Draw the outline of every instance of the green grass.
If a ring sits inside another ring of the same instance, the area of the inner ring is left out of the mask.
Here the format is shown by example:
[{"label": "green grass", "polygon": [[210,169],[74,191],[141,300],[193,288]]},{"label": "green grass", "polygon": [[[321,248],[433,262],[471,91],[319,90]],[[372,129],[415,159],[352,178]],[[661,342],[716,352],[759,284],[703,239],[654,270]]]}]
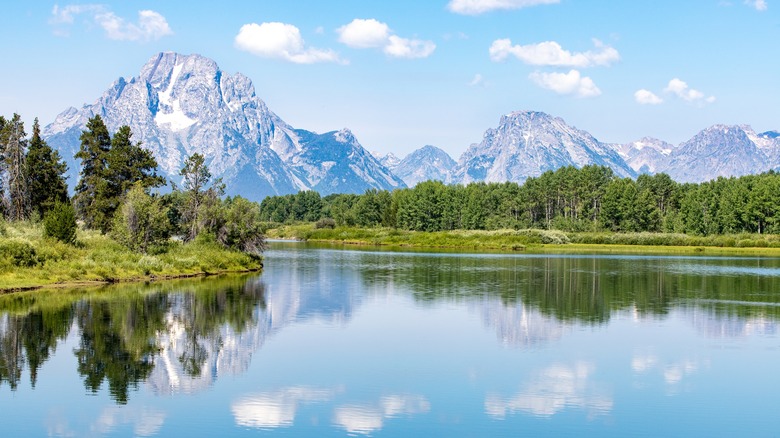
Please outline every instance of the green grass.
[{"label": "green grass", "polygon": [[261,261],[245,254],[227,249],[209,239],[203,239],[188,243],[172,242],[168,251],[162,254],[150,255],[132,252],[110,238],[97,232],[79,230],[76,245],[70,245],[43,236],[42,225],[26,222],[4,224],[5,232],[0,235],[0,290],[10,290],[32,288],[50,285],[129,281],[145,279],[166,278],[255,270],[261,267]]},{"label": "green grass", "polygon": [[418,232],[384,228],[337,227],[333,229],[316,229],[313,224],[280,225],[267,231],[268,237],[304,240],[314,242],[325,242],[364,245],[402,246],[428,248],[450,248],[486,250],[542,252],[601,252],[646,253],[748,255],[780,255],[780,235],[753,235],[747,234],[715,236],[690,236],[682,234],[650,233],[575,233],[552,230],[458,230],[439,232]]}]

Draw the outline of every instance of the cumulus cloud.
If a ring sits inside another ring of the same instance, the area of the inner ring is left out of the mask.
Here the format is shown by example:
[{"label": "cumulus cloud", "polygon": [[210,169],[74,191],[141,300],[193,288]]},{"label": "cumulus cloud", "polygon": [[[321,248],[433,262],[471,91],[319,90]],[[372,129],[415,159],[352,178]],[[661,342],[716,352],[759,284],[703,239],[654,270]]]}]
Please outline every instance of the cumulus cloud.
[{"label": "cumulus cloud", "polygon": [[644,89],[640,89],[634,93],[634,97],[636,102],[640,104],[647,105],[657,105],[663,103],[663,99],[658,96],[652,92],[648,90]]},{"label": "cumulus cloud", "polygon": [[767,2],[764,0],[745,0],[744,3],[749,6],[757,10],[758,11],[766,11],[768,7]]},{"label": "cumulus cloud", "polygon": [[539,5],[559,3],[560,0],[452,0],[448,3],[447,7],[451,12],[464,15],[476,15],[496,10],[508,10],[517,9]]},{"label": "cumulus cloud", "polygon": [[239,49],[261,57],[279,59],[300,64],[309,64],[323,62],[334,62],[345,63],[333,50],[325,50],[307,47],[299,29],[294,25],[277,22],[267,22],[259,24],[253,23],[243,25],[235,38],[235,46]]},{"label": "cumulus cloud", "polygon": [[540,66],[574,67],[608,66],[620,59],[620,55],[616,49],[605,45],[599,40],[593,40],[596,50],[576,53],[563,49],[561,45],[554,41],[547,41],[535,44],[523,45],[512,45],[511,39],[500,39],[494,41],[489,50],[491,60],[498,62],[504,61],[510,54],[526,64]]},{"label": "cumulus cloud", "polygon": [[591,78],[581,76],[580,72],[576,70],[571,70],[567,73],[556,73],[534,72],[528,77],[540,87],[551,90],[562,95],[573,95],[580,98],[595,97],[600,95],[601,91],[595,84]]},{"label": "cumulus cloud", "polygon": [[391,35],[388,43],[383,50],[386,54],[394,57],[411,59],[416,58],[426,58],[434,52],[436,46],[433,42],[429,41],[402,38],[395,35]]},{"label": "cumulus cloud", "polygon": [[683,100],[689,103],[699,104],[712,103],[717,99],[713,96],[706,96],[703,92],[689,87],[687,83],[677,78],[673,78],[664,90],[664,92],[674,95]]},{"label": "cumulus cloud", "polygon": [[337,29],[340,42],[354,48],[372,48],[381,47],[387,44],[390,36],[390,27],[386,24],[374,19],[354,19],[352,22]]},{"label": "cumulus cloud", "polygon": [[67,27],[74,24],[76,16],[86,15],[88,20],[102,28],[109,39],[124,41],[147,41],[156,40],[173,33],[165,17],[157,12],[150,10],[142,10],[138,12],[138,22],[132,23],[118,16],[105,6],[96,4],[85,4],[81,5],[69,5],[62,7],[54,5],[49,23],[55,26],[55,33],[62,36],[67,36]]},{"label": "cumulus cloud", "polygon": [[340,42],[352,48],[382,48],[383,52],[391,57],[412,59],[417,58],[426,58],[434,52],[436,46],[432,41],[403,38],[394,34],[387,24],[374,19],[354,19],[353,21],[337,29]]}]

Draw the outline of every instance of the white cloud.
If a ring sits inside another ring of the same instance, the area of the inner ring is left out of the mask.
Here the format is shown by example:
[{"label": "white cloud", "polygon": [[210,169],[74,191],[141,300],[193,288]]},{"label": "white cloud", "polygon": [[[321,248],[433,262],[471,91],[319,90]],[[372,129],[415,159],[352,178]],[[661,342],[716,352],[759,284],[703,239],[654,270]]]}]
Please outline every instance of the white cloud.
[{"label": "white cloud", "polygon": [[567,73],[551,73],[535,72],[530,74],[529,78],[542,88],[548,89],[563,95],[573,95],[581,98],[594,97],[600,95],[601,91],[595,84],[591,78],[581,76],[580,72],[576,70],[571,70]]},{"label": "white cloud", "polygon": [[523,45],[512,45],[511,39],[500,39],[494,41],[489,50],[491,60],[498,62],[504,61],[510,54],[527,64],[539,66],[574,67],[608,66],[619,60],[620,56],[617,50],[609,46],[604,45],[601,41],[594,39],[594,44],[597,50],[575,53],[563,49],[559,43],[552,41],[547,41],[535,44]]},{"label": "white cloud", "polygon": [[279,22],[268,22],[260,24],[252,23],[243,25],[235,38],[235,47],[261,57],[281,59],[287,61],[300,64],[309,64],[321,62],[343,62],[335,51],[307,47],[298,28],[293,25]]},{"label": "white cloud", "polygon": [[476,86],[484,86],[485,82],[484,78],[481,74],[477,73],[474,77],[469,83],[468,85],[473,87]]},{"label": "white cloud", "polygon": [[[128,22],[115,14],[105,6],[96,4],[85,4],[83,5],[69,5],[62,7],[55,5],[52,10],[52,16],[48,22],[56,26],[74,25],[76,15],[86,14],[90,20],[103,29],[109,39],[124,41],[147,41],[156,40],[173,33],[165,17],[153,10],[142,10],[138,12],[138,19],[137,23]],[[55,33],[64,37],[68,32],[61,27],[56,27]]]},{"label": "white cloud", "polygon": [[634,93],[634,97],[636,102],[640,104],[647,105],[657,105],[663,103],[663,99],[658,96],[650,91],[645,89],[640,89]]},{"label": "white cloud", "polygon": [[384,48],[384,52],[388,55],[399,58],[406,58],[410,59],[417,58],[426,58],[434,52],[436,46],[432,41],[428,41],[402,38],[392,34],[389,39],[389,44]]},{"label": "white cloud", "polygon": [[353,48],[370,48],[383,47],[388,43],[390,35],[390,29],[388,25],[373,19],[354,19],[352,22],[337,29],[339,36],[339,41]]},{"label": "white cloud", "polygon": [[713,96],[705,96],[705,94],[698,90],[689,87],[687,83],[677,78],[673,78],[664,90],[666,93],[670,93],[687,102],[696,104],[713,103],[717,99]]},{"label": "white cloud", "polygon": [[352,48],[382,48],[383,52],[391,57],[412,59],[417,58],[426,58],[434,52],[436,46],[432,41],[403,38],[392,33],[387,24],[374,19],[354,19],[353,21],[337,29],[340,42]]},{"label": "white cloud", "polygon": [[766,1],[764,0],[745,0],[744,3],[749,6],[757,10],[758,11],[765,11],[768,9],[768,5]]},{"label": "white cloud", "polygon": [[451,0],[447,6],[448,10],[454,13],[466,15],[476,15],[496,10],[508,10],[517,9],[539,5],[559,3],[560,0]]}]

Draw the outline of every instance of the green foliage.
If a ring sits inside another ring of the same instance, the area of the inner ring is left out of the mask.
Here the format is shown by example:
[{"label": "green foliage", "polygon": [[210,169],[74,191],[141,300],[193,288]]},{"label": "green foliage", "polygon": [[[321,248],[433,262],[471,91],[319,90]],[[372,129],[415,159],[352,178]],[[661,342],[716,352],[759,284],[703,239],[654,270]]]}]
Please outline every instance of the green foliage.
[{"label": "green foliage", "polygon": [[169,227],[170,223],[167,211],[159,197],[152,196],[147,193],[142,183],[138,182],[127,193],[121,206],[114,217],[114,224],[112,228],[112,236],[119,242],[131,250],[146,253],[158,253],[163,251],[167,246],[169,238]]},{"label": "green foliage", "polygon": [[164,179],[156,174],[157,162],[149,151],[142,149],[139,143],[133,144],[131,140],[132,134],[128,126],[121,126],[112,140],[102,119],[98,114],[87,122],[87,130],[82,132],[80,150],[74,157],[82,161],[81,177],[76,187],[75,201],[77,212],[88,228],[97,229],[105,233],[109,231],[113,222],[113,216],[121,203],[122,197],[134,184],[139,183],[145,188],[156,187],[164,184]]},{"label": "green foliage", "polygon": [[241,197],[235,197],[226,200],[224,207],[224,219],[221,226],[217,231],[217,241],[227,247],[235,249],[254,256],[259,257],[265,247],[264,231],[260,219],[260,208],[258,204],[249,201]]},{"label": "green foliage", "polygon": [[330,218],[322,218],[315,223],[315,229],[335,229],[336,225],[336,221],[334,219]]},{"label": "green foliage", "polygon": [[52,149],[40,136],[40,126],[36,117],[33,126],[33,131],[26,159],[26,170],[30,193],[29,198],[31,211],[42,217],[58,202],[64,203],[69,201],[65,176],[68,167],[62,160],[58,152]]},{"label": "green foliage", "polygon": [[76,239],[77,223],[73,206],[69,203],[56,202],[46,213],[43,220],[44,230],[44,236],[53,238],[68,244],[73,244]]},{"label": "green foliage", "polygon": [[30,210],[29,198],[30,194],[29,190],[26,158],[27,141],[23,123],[19,114],[14,114],[11,120],[4,121],[0,134],[0,150],[2,157],[2,162],[0,166],[0,173],[4,173],[7,184],[7,199],[8,207],[6,213],[11,220],[22,220],[28,217]]},{"label": "green foliage", "polygon": [[39,261],[35,248],[30,244],[26,242],[11,240],[0,243],[0,259],[3,265],[18,267],[32,267],[37,265]]}]

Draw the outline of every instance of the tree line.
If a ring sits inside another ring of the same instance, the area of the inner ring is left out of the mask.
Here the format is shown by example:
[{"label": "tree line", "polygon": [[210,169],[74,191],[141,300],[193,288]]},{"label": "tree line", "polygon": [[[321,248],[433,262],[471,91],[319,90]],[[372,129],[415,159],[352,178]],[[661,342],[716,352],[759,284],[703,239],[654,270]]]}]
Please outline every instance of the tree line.
[{"label": "tree line", "polygon": [[589,165],[581,168],[569,166],[528,178],[523,184],[478,182],[465,185],[448,185],[438,181],[423,182],[412,188],[390,191],[368,190],[363,195],[337,194],[322,197],[316,192],[304,191],[291,195],[268,197],[260,204],[260,218],[272,222],[319,221],[319,226],[339,225],[369,227],[381,226],[418,231],[521,229],[533,228],[580,232],[601,231],[626,232],[659,232],[710,235],[745,233],[780,233],[780,174],[773,171],[761,174],[717,179],[699,184],[677,183],[666,174],[641,175],[636,179],[618,177],[606,166]]},{"label": "tree line", "polygon": [[172,237],[190,241],[201,235],[215,240],[225,246],[256,255],[263,249],[264,239],[259,224],[259,205],[237,196],[224,198],[224,186],[219,179],[213,180],[202,155],[194,154],[186,159],[180,174],[183,180],[181,188],[171,181],[172,190],[164,194],[155,189],[166,185],[166,179],[157,173],[158,165],[152,153],[141,147],[141,142],[133,142],[131,129],[125,125],[111,135],[100,114],[90,118],[80,137],[80,147],[75,156],[81,163],[79,177],[72,200],[68,193],[65,175],[67,168],[60,155],[41,138],[38,120],[34,122],[32,136],[28,139],[20,116],[15,114],[9,119],[0,116],[0,212],[5,219],[13,221],[43,219],[45,234],[70,243],[75,240],[77,218],[87,228],[109,234],[130,249],[146,253],[165,251]]}]

